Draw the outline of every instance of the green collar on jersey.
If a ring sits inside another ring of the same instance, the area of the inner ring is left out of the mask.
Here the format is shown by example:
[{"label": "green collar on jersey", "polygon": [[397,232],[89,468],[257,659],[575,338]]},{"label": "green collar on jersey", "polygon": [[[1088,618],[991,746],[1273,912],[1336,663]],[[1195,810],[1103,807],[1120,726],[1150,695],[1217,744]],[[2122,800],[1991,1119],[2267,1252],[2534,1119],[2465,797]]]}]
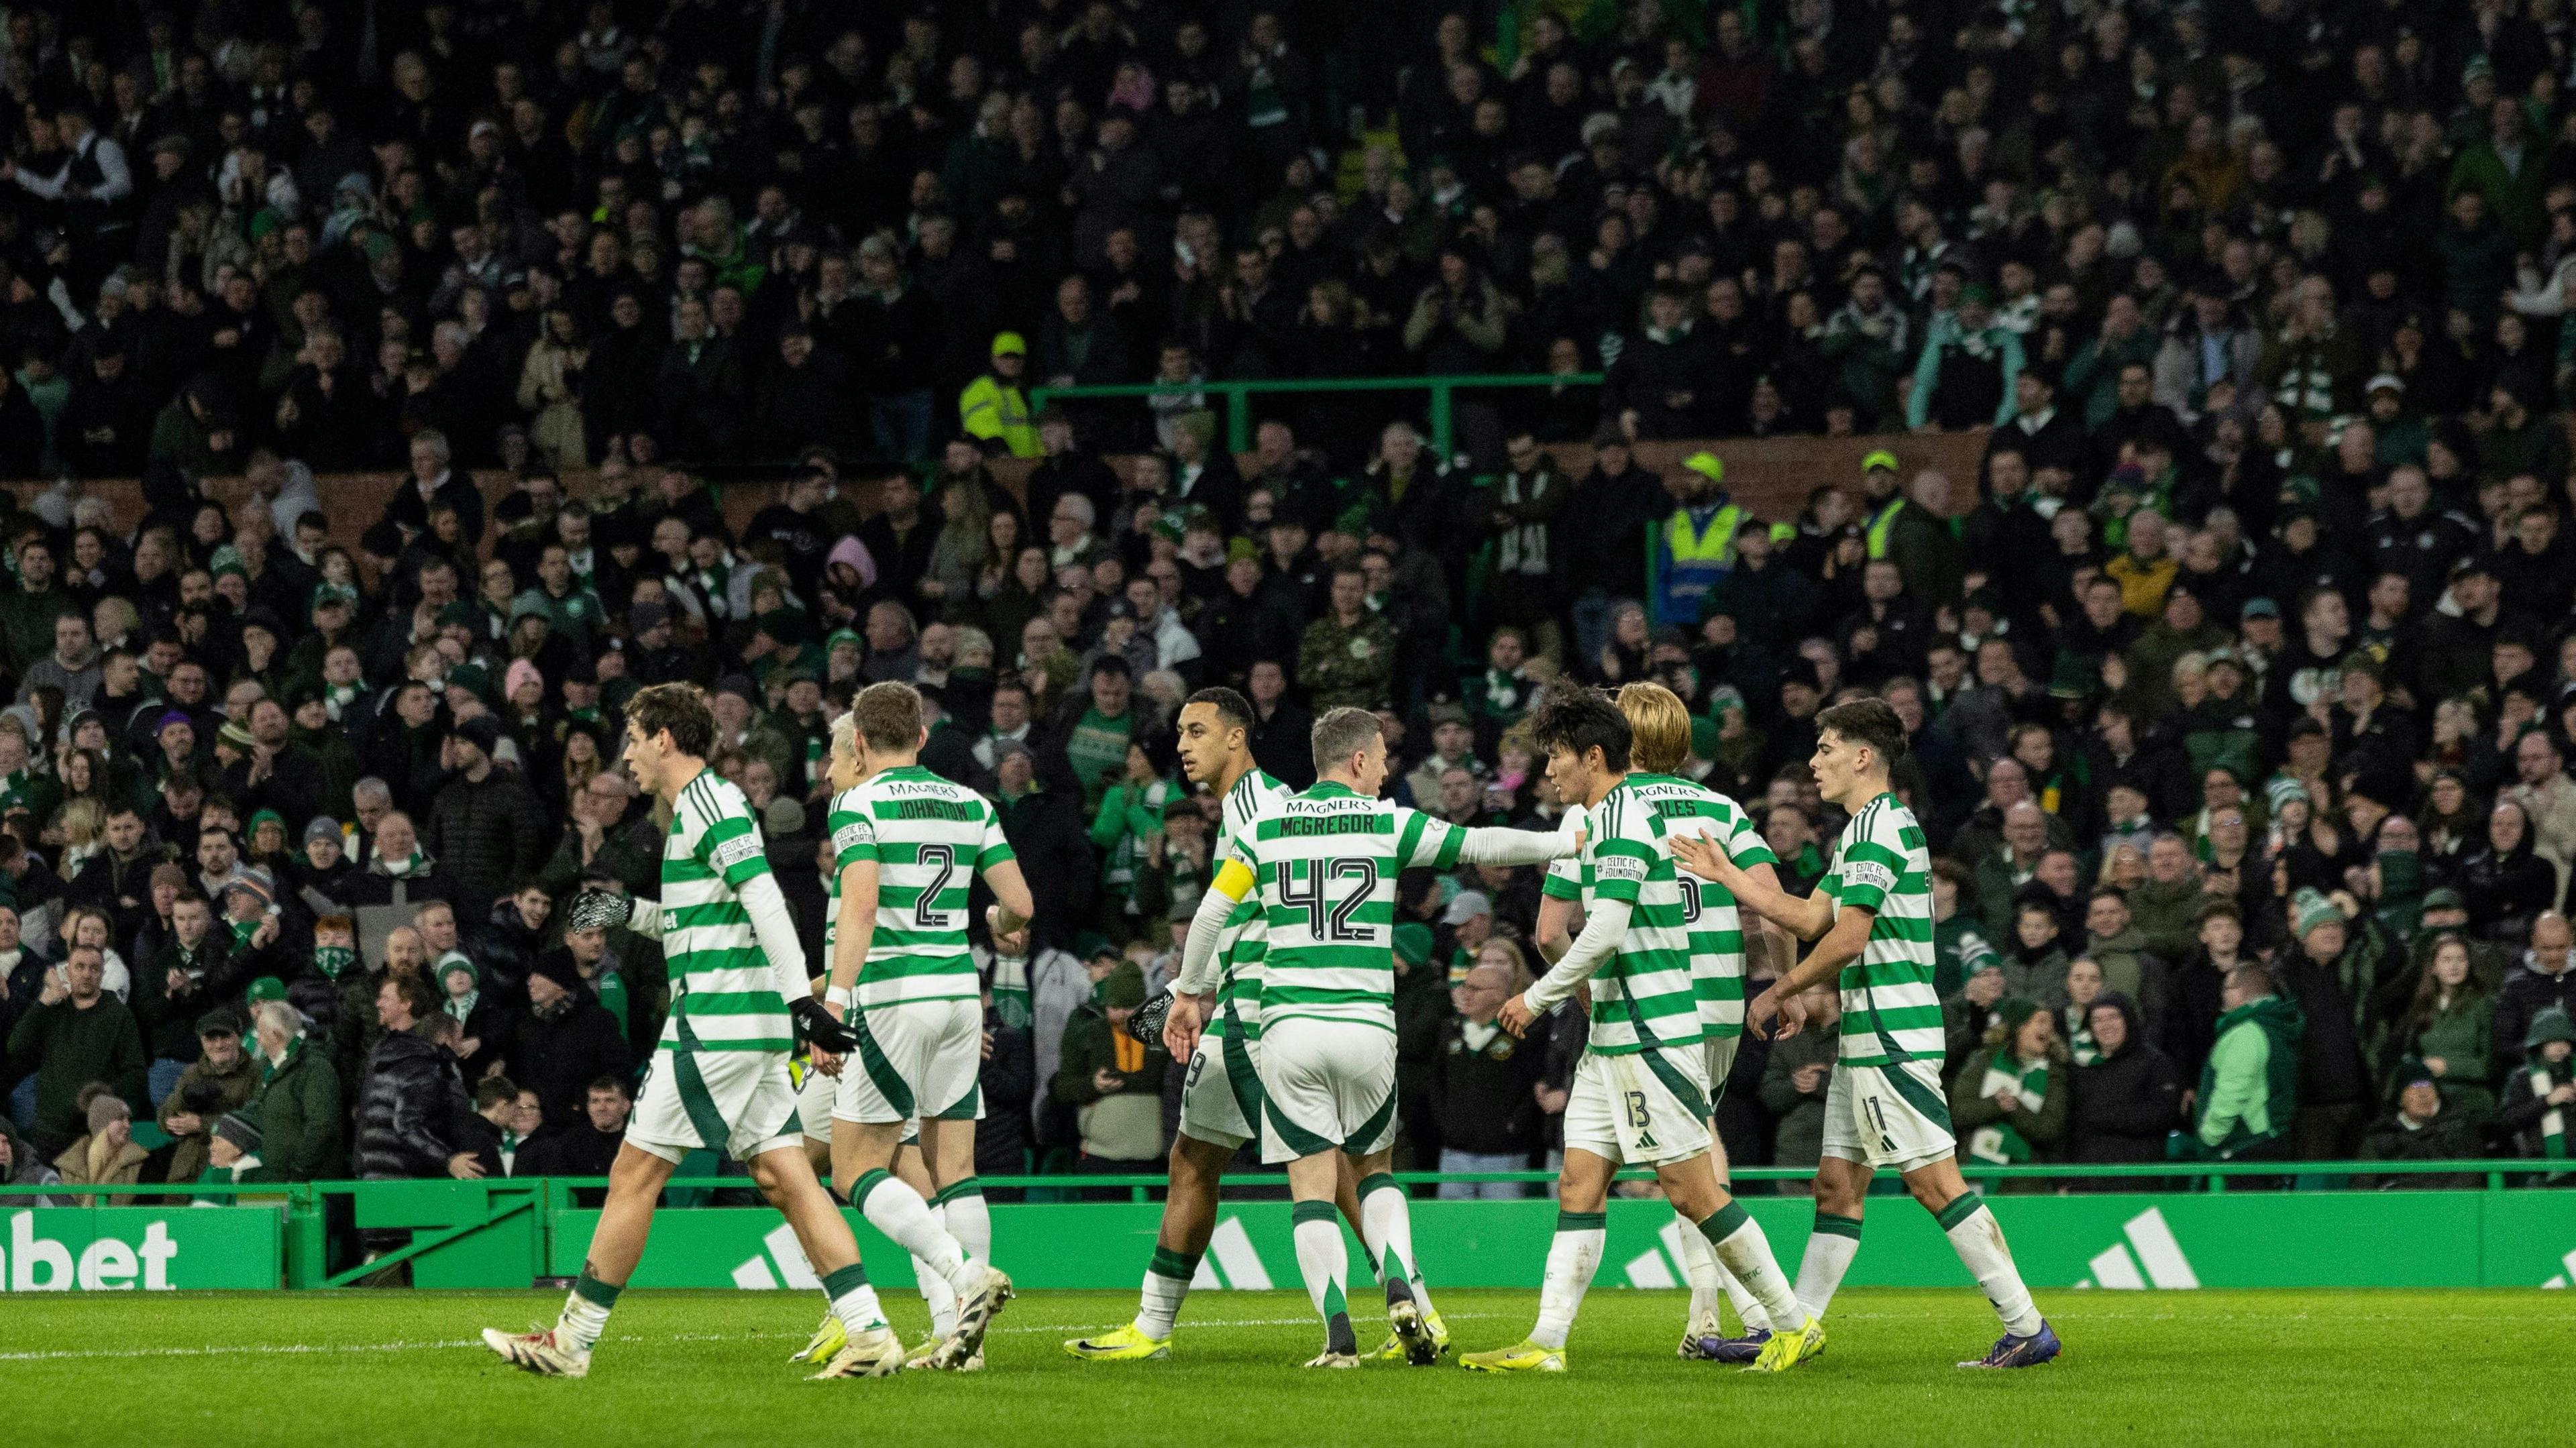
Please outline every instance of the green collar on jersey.
[{"label": "green collar on jersey", "polygon": [[1340,797],[1359,798],[1357,792],[1348,786],[1335,781],[1321,780],[1306,791],[1307,797],[1330,798]]},{"label": "green collar on jersey", "polygon": [[892,767],[878,772],[871,776],[872,781],[897,778],[940,778],[917,763],[912,765]]}]

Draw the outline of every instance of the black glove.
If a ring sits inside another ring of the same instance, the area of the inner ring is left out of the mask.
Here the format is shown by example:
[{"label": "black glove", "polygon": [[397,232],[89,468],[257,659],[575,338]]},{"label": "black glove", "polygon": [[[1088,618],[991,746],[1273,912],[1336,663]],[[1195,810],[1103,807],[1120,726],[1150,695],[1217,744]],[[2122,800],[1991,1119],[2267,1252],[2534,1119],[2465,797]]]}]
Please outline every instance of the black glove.
[{"label": "black glove", "polygon": [[1150,1046],[1162,1041],[1166,1019],[1174,998],[1171,990],[1167,988],[1151,997],[1133,1012],[1126,1028],[1131,1039]]},{"label": "black glove", "polygon": [[624,926],[629,920],[630,903],[625,896],[593,886],[585,886],[574,898],[566,912],[566,928],[573,930],[597,929]]},{"label": "black glove", "polygon": [[809,995],[801,995],[790,1003],[790,1011],[799,1037],[810,1045],[836,1054],[845,1054],[856,1048],[858,1038],[846,1025],[833,1017],[823,1003]]}]

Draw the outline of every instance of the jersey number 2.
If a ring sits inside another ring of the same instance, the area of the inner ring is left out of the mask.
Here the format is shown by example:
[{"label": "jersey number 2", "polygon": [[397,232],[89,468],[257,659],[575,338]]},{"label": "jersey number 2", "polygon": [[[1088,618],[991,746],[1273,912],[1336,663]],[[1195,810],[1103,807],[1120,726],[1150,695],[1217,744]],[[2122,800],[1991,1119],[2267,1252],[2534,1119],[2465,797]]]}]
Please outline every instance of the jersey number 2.
[{"label": "jersey number 2", "polygon": [[[1310,933],[1319,941],[1357,942],[1369,939],[1367,927],[1353,924],[1351,918],[1373,892],[1379,877],[1377,863],[1367,858],[1310,861],[1303,882],[1285,870],[1278,886],[1281,903],[1308,911]],[[1327,878],[1356,878],[1359,883],[1338,903],[1327,908],[1325,882]]]},{"label": "jersey number 2", "polygon": [[917,927],[928,930],[947,929],[945,912],[935,909],[934,905],[946,888],[955,871],[955,850],[951,844],[926,844],[919,847],[918,863],[925,868],[936,867],[937,873],[917,898],[913,921]]}]

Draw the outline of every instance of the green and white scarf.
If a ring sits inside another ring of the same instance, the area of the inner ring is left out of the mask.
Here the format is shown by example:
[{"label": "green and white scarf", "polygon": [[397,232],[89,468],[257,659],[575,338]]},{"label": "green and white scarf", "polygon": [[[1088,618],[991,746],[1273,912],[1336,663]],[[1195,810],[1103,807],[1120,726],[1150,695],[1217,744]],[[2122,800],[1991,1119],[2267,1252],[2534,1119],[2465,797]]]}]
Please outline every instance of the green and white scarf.
[{"label": "green and white scarf", "polygon": [[315,946],[313,957],[314,966],[326,979],[335,981],[355,963],[356,953],[353,948],[344,946]]},{"label": "green and white scarf", "polygon": [[[1997,1046],[1986,1067],[1977,1094],[1988,1098],[2008,1086],[2019,1092],[2026,1110],[2035,1112],[2043,1105],[2048,1087],[2048,1056],[2025,1066],[2016,1064],[2009,1042]],[[2007,1120],[1979,1128],[1970,1139],[1970,1153],[1978,1160],[1997,1165],[2016,1165],[2031,1162],[2035,1153],[2028,1141]]]},{"label": "green and white scarf", "polygon": [[1028,960],[1026,956],[1008,956],[997,953],[993,957],[991,979],[996,1017],[1003,1026],[1014,1028],[1026,1028],[1034,1020],[1028,979]]},{"label": "green and white scarf", "polygon": [[[2558,1107],[2547,1110],[2539,1122],[2543,1157],[2563,1160],[2570,1156],[2567,1129],[2567,1108]],[[2529,1082],[2535,1101],[2544,1101],[2555,1087],[2569,1079],[2571,1074],[2563,1067],[2556,1071],[2534,1051],[2529,1066]]]},{"label": "green and white scarf", "polygon": [[399,879],[409,877],[423,868],[427,862],[426,856],[416,847],[407,857],[401,860],[387,860],[379,855],[379,863],[387,875]]}]

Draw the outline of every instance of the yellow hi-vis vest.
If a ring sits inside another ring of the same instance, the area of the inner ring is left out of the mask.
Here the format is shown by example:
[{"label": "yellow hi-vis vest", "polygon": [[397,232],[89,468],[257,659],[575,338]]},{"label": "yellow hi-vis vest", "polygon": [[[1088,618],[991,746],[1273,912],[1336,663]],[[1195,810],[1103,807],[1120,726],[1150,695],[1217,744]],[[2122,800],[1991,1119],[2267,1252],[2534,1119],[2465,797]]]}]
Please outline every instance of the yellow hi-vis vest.
[{"label": "yellow hi-vis vest", "polygon": [[1890,500],[1886,506],[1869,520],[1865,530],[1865,543],[1866,557],[1871,560],[1886,559],[1889,539],[1894,521],[1907,502],[1904,498],[1898,497]]},{"label": "yellow hi-vis vest", "polygon": [[1660,596],[1655,602],[1654,623],[1696,626],[1703,603],[1731,569],[1735,560],[1734,537],[1743,516],[1741,508],[1730,501],[1714,511],[1705,525],[1695,530],[1689,508],[1677,508],[1667,519],[1662,533],[1668,562],[1662,573]]}]

